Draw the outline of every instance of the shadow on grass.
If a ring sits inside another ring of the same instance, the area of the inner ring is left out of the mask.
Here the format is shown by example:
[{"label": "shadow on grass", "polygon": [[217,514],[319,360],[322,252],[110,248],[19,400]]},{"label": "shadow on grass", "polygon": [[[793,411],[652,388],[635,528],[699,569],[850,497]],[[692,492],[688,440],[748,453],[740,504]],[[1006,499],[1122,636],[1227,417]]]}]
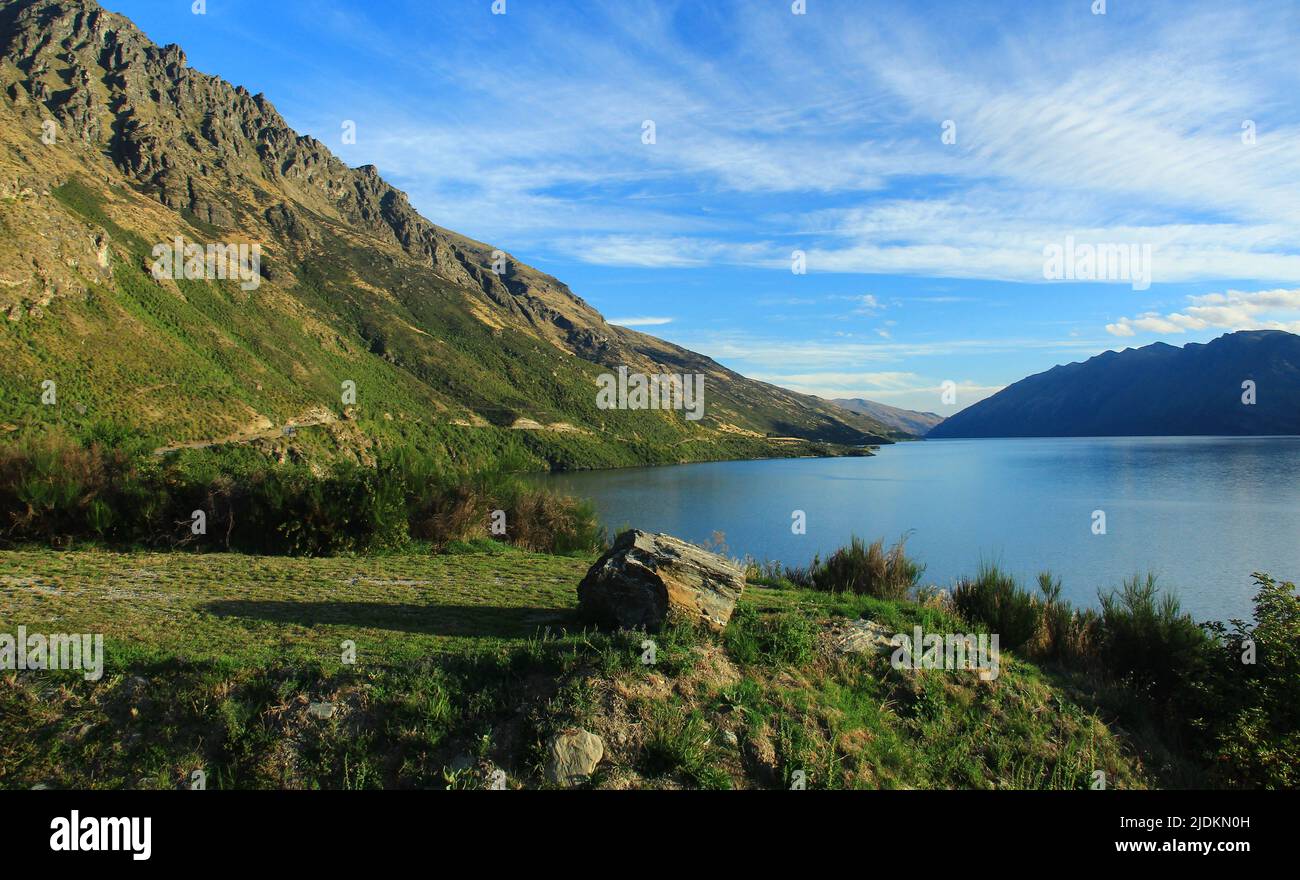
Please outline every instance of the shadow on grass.
[{"label": "shadow on grass", "polygon": [[576,609],[564,607],[547,608],[539,607],[476,605],[425,605],[364,602],[311,602],[222,600],[204,604],[200,609],[219,617],[247,618],[301,626],[344,625],[435,635],[471,637],[527,637],[546,627],[580,628]]}]

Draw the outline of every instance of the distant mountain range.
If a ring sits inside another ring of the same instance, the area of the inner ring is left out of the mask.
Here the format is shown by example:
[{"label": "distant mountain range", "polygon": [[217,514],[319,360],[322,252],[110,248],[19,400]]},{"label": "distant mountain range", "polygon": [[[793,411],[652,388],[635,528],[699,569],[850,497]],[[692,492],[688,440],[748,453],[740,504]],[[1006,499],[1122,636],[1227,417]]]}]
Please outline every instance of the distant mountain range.
[{"label": "distant mountain range", "polygon": [[1300,434],[1300,336],[1279,330],[1233,332],[1205,344],[1188,344],[1180,348],[1162,343],[1098,355],[1084,362],[1058,366],[1022,380],[952,416],[929,431],[929,438],[1064,436],[1263,435]]},{"label": "distant mountain range", "polygon": [[866,416],[900,433],[923,437],[938,424],[944,421],[944,417],[928,412],[922,412],[903,409],[860,398],[845,399],[845,398],[830,400],[837,406]]},{"label": "distant mountain range", "polygon": [[[826,444],[856,447],[888,441],[894,432],[881,423],[823,400],[744,377],[703,355],[608,322],[560,281],[517,260],[502,247],[475,241],[426,220],[371,166],[349,168],[316,139],[293,132],[267,98],[192,69],[179,46],[157,47],[126,18],[87,0],[0,0],[0,379],[0,437],[55,424],[81,433],[109,425],[164,447],[240,442],[291,455],[338,454],[368,462],[386,444],[439,449],[455,460],[511,454],[556,467],[589,467],[827,452]],[[703,418],[695,422],[667,409],[601,409],[596,399],[599,377],[622,367],[634,374],[702,374],[705,387]],[[241,281],[158,268],[158,251],[178,240],[209,249],[260,247],[260,267]],[[57,395],[41,399],[45,382]]]}]

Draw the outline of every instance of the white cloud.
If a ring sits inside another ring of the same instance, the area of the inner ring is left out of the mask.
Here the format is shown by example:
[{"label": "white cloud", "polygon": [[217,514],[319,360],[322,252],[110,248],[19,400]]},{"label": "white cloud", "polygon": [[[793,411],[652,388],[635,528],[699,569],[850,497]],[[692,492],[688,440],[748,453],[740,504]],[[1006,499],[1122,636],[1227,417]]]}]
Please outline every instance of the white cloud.
[{"label": "white cloud", "polygon": [[1163,315],[1153,312],[1144,313],[1135,318],[1122,317],[1117,322],[1105,325],[1107,332],[1115,336],[1132,337],[1139,331],[1160,334],[1176,334],[1206,330],[1278,329],[1300,334],[1300,289],[1277,289],[1253,292],[1231,291],[1189,296],[1190,305],[1182,311]]},{"label": "white cloud", "polygon": [[879,341],[865,342],[830,340],[794,340],[776,339],[737,332],[708,334],[687,334],[673,340],[677,343],[706,354],[731,366],[738,364],[755,364],[758,371],[771,372],[771,367],[763,365],[781,364],[784,370],[798,373],[831,371],[852,374],[858,366],[900,363],[910,358],[951,357],[956,355],[1040,352],[1057,355],[1074,352],[1085,358],[1108,350],[1108,343],[1078,338],[1060,339],[1037,339],[1028,337],[942,340],[919,342]]},{"label": "white cloud", "polygon": [[817,373],[795,374],[780,373],[759,375],[754,378],[796,391],[829,399],[865,399],[903,408],[948,415],[1000,391],[1004,386],[983,384],[969,380],[955,381],[958,404],[944,404],[944,380],[929,378],[913,373],[847,373],[827,371]]},{"label": "white cloud", "polygon": [[647,326],[658,326],[672,323],[674,319],[670,317],[658,317],[647,316],[643,317],[613,318],[608,319],[608,323],[616,325],[628,327]]},{"label": "white cloud", "polygon": [[854,314],[865,315],[872,315],[882,310],[884,307],[877,299],[874,295],[868,294],[854,298],[857,304],[854,310]]}]

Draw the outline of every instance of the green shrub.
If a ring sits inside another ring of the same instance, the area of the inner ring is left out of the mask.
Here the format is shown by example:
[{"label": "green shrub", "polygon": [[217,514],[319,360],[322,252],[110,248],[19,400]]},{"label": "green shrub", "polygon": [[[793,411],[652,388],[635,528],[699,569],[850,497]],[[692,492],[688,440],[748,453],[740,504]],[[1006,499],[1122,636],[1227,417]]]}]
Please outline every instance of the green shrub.
[{"label": "green shrub", "polygon": [[1182,612],[1177,597],[1171,593],[1159,594],[1154,573],[1144,579],[1138,576],[1125,580],[1120,590],[1100,595],[1101,607],[1101,656],[1108,671],[1161,703],[1180,702],[1185,699],[1191,686],[1206,673],[1212,641],[1206,632],[1194,622],[1190,615]]},{"label": "green shrub", "polygon": [[848,592],[893,600],[906,598],[919,581],[924,571],[924,566],[909,558],[905,551],[906,536],[886,551],[882,539],[868,545],[856,536],[852,536],[849,545],[837,550],[823,562],[817,557],[808,569],[792,569],[787,572],[788,579],[796,585],[827,592]]},{"label": "green shrub", "polygon": [[1041,627],[1030,652],[1033,656],[1075,667],[1087,666],[1095,661],[1096,643],[1100,617],[1091,609],[1073,609],[1069,603],[1061,599],[1061,580],[1043,571],[1037,578],[1041,595]]},{"label": "green shrub", "polygon": [[1020,588],[1015,578],[992,563],[981,563],[975,579],[963,578],[955,587],[952,596],[954,607],[961,615],[973,623],[985,625],[990,632],[998,634],[1002,649],[1016,649],[1028,645],[1038,634],[1041,618],[1039,605],[1030,593]]},{"label": "green shrub", "polygon": [[[536,552],[591,553],[606,539],[591,506],[526,483],[504,472],[449,471],[443,463],[405,448],[386,454],[375,468],[339,462],[324,474],[303,463],[276,463],[251,451],[184,453],[165,462],[147,454],[135,456],[92,439],[85,444],[53,434],[0,448],[0,540],[65,546],[76,539],[92,539],[121,545],[186,546],[271,554],[318,555],[399,551],[415,539],[440,550],[451,543],[496,538]],[[506,534],[493,535],[490,518],[496,509],[506,513]],[[194,511],[204,512],[207,532],[196,535],[192,528]],[[119,440],[109,427],[98,433]]]},{"label": "green shrub", "polygon": [[1217,622],[1204,627],[1219,638],[1220,653],[1214,666],[1215,677],[1205,697],[1212,710],[1208,724],[1213,743],[1209,760],[1226,785],[1288,790],[1300,787],[1300,599],[1292,582],[1279,583],[1264,573],[1256,573],[1255,624],[1252,628],[1239,620],[1231,621],[1232,630]]}]

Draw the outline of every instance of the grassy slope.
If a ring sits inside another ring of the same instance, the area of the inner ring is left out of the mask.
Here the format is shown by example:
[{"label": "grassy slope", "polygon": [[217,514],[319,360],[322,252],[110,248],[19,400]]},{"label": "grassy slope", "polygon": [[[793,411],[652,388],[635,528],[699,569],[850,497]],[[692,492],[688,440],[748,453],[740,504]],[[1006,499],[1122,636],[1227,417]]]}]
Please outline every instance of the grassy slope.
[{"label": "grassy slope", "polygon": [[[999,680],[980,684],[972,673],[899,673],[882,659],[834,655],[821,648],[821,624],[834,615],[871,616],[901,630],[917,622],[940,631],[966,631],[935,608],[752,586],[722,639],[679,626],[657,635],[657,663],[641,664],[641,635],[582,633],[574,619],[575,587],[590,561],[480,548],[475,552],[432,557],[297,559],[210,555],[27,551],[0,553],[0,632],[104,632],[107,644],[107,674],[95,685],[74,673],[0,673],[0,787],[178,787],[201,767],[211,787],[459,787],[483,785],[494,767],[506,769],[510,786],[540,786],[541,743],[557,728],[578,723],[603,735],[608,755],[593,783],[605,787],[782,787],[801,768],[811,787],[1086,787],[1094,769],[1106,770],[1111,787],[1143,787],[1151,782],[1110,731],[1031,665],[1006,657]],[[329,721],[309,718],[308,704],[325,699],[339,708]],[[356,641],[357,665],[341,664],[341,641]]]},{"label": "grassy slope", "polygon": [[[431,275],[415,275],[378,264],[370,252],[333,241],[334,262],[315,261],[281,274],[283,288],[268,284],[250,297],[231,282],[177,282],[174,292],[155,282],[147,273],[149,243],[110,219],[142,204],[130,192],[105,195],[74,179],[52,193],[63,207],[92,226],[106,229],[118,249],[111,283],[92,287],[88,299],[54,299],[42,318],[0,323],[0,353],[9,366],[0,376],[0,422],[36,429],[60,424],[76,432],[102,423],[128,425],[155,445],[232,436],[263,417],[276,427],[321,408],[341,419],[340,386],[345,379],[356,382],[358,401],[349,422],[304,430],[297,438],[271,444],[325,457],[378,444],[416,446],[480,465],[506,457],[530,467],[608,467],[700,460],[828,453],[823,443],[778,444],[745,435],[720,433],[667,412],[595,410],[595,378],[603,369],[511,328],[496,330],[473,317],[462,292]],[[578,432],[510,430],[520,416],[542,422],[576,422]],[[41,381],[58,382],[58,405],[40,404]],[[353,283],[362,272],[384,288]]]},{"label": "grassy slope", "polygon": [[[610,324],[556,280],[518,263],[501,279],[486,269],[494,249],[429,225],[371,172],[348,169],[319,144],[296,136],[266,103],[192,70],[177,74],[124,18],[71,15],[65,3],[24,19],[25,37],[0,44],[0,266],[0,436],[59,423],[76,431],[112,422],[159,446],[243,437],[318,413],[344,418],[340,383],[355,381],[357,397],[343,425],[313,431],[291,444],[305,457],[366,457],[374,445],[407,445],[492,462],[506,457],[532,467],[597,467],[844,452],[891,435],[882,425],[811,398],[743,378],[697,354]],[[179,236],[198,243],[250,241],[262,244],[265,282],[251,294],[234,282],[156,281],[148,272],[153,246]],[[707,372],[705,417],[697,423],[672,412],[601,410],[595,405],[596,377],[622,364],[638,372]],[[225,230],[160,202],[152,170],[137,178],[121,155],[161,145],[166,151],[152,161],[196,182],[235,219]],[[76,137],[78,120],[64,119],[67,135],[50,145],[40,141],[41,125],[74,91],[101,124]],[[127,77],[101,47],[117,39],[140,50]],[[42,30],[56,18],[74,32],[57,51]],[[212,133],[208,114],[231,115],[244,129]],[[41,382],[58,382],[59,404],[41,405]],[[64,90],[82,69],[91,71],[87,86]],[[143,147],[126,136],[147,129]],[[323,177],[302,178],[303,163]],[[109,31],[85,30],[92,18]],[[806,438],[791,444],[764,436]]]}]

